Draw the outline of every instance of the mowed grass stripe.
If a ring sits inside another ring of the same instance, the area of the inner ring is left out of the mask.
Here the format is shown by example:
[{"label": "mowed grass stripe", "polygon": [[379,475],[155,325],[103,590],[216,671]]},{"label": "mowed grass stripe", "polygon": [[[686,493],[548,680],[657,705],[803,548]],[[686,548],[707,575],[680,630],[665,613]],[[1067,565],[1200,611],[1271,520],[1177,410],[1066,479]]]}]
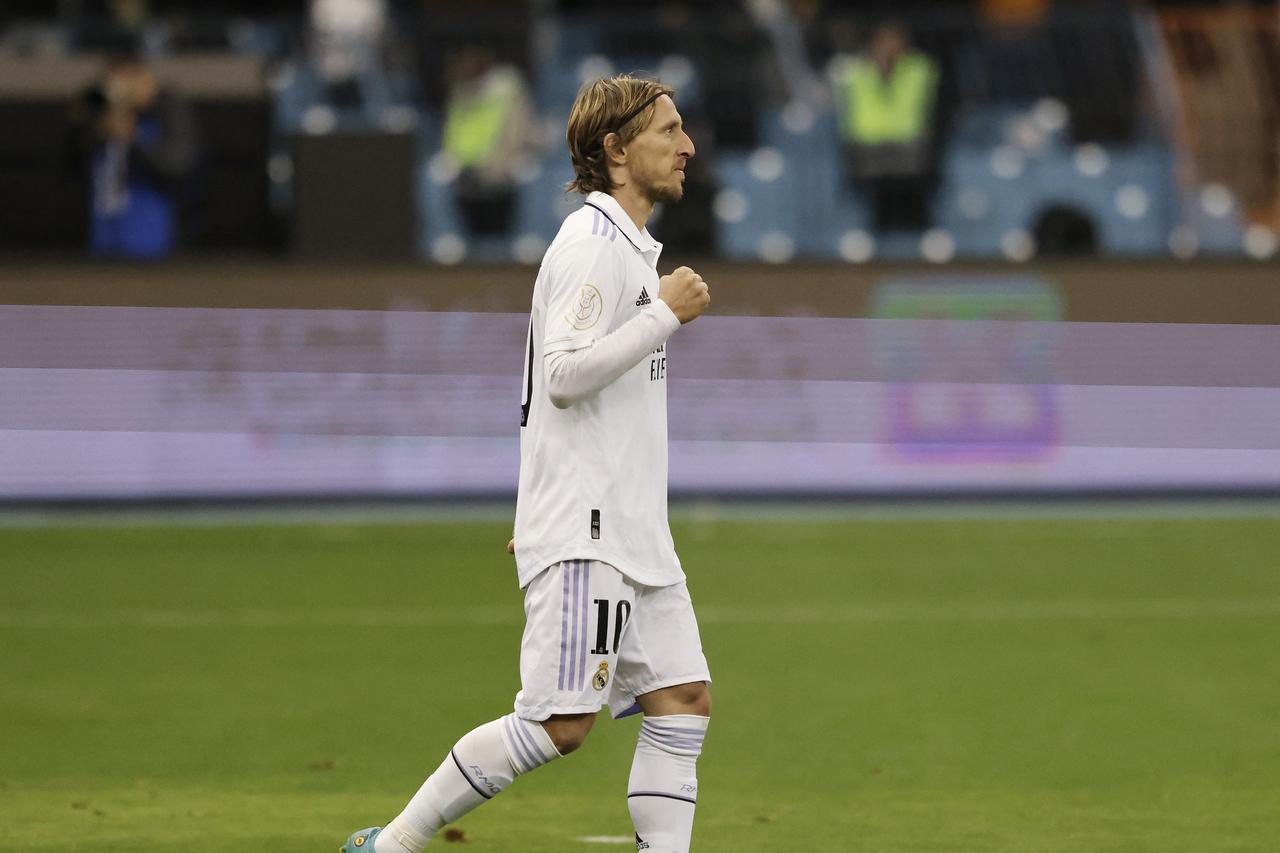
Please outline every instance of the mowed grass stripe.
[{"label": "mowed grass stripe", "polygon": [[[916,602],[841,605],[828,602],[743,607],[707,606],[698,610],[701,623],[732,625],[757,624],[789,625],[812,623],[837,624],[880,623],[1014,622],[1052,620],[1176,619],[1204,617],[1280,617],[1280,597],[1270,598],[1111,600]],[[0,629],[66,629],[111,627],[157,629],[256,628],[412,628],[521,625],[524,617],[518,607],[469,605],[444,608],[349,609],[305,612],[278,609],[220,610],[145,609],[95,611],[55,610],[0,610]]]}]

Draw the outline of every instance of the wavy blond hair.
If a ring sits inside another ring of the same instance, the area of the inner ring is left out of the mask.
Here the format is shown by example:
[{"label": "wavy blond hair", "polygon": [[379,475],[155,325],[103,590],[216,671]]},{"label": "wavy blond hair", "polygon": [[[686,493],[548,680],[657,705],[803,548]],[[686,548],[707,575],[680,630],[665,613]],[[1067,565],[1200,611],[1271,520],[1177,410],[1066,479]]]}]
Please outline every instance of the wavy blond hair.
[{"label": "wavy blond hair", "polygon": [[[567,124],[567,141],[575,176],[565,190],[587,194],[594,191],[608,192],[616,187],[609,175],[604,142],[609,133],[617,133],[622,144],[630,142],[651,122],[655,110],[654,101],[663,94],[674,98],[675,90],[653,79],[624,74],[598,79],[583,85],[577,95]],[[628,115],[647,102],[646,106],[624,122]]]}]

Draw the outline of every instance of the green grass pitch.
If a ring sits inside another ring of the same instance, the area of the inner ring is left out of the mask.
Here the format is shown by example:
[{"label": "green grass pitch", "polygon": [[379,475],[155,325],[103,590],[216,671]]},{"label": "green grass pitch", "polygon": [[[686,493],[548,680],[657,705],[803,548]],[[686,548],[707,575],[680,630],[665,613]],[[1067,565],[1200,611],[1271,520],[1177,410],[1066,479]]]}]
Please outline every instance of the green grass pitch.
[{"label": "green grass pitch", "polygon": [[[714,676],[714,717],[702,762],[695,851],[856,851],[860,853],[1215,853],[1280,850],[1280,518],[863,517],[819,521],[687,517],[675,525]],[[502,523],[389,521],[380,523],[0,529],[0,836],[5,850],[155,853],[333,852],[351,830],[391,818],[463,732],[511,709],[522,606]],[[578,838],[630,834],[624,794],[637,720],[601,721],[582,752],[537,772],[461,822],[471,852],[611,850]]]}]

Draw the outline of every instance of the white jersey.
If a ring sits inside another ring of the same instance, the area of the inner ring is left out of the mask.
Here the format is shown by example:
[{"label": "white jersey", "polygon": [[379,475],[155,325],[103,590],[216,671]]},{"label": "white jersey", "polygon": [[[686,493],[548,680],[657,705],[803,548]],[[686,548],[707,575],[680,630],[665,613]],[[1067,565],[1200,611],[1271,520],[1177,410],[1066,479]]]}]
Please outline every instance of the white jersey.
[{"label": "white jersey", "polygon": [[681,582],[685,578],[669,530],[667,506],[667,442],[666,347],[663,343],[607,386],[563,409],[554,406],[548,393],[546,355],[586,348],[645,311],[662,311],[673,329],[678,323],[665,305],[656,304],[659,280],[655,267],[662,247],[644,230],[639,230],[612,196],[597,192],[589,195],[584,206],[567,217],[544,258],[534,287],[524,377],[519,488],[514,533],[520,585],[524,587],[544,569],[566,560],[600,560],[645,586],[663,586]]}]

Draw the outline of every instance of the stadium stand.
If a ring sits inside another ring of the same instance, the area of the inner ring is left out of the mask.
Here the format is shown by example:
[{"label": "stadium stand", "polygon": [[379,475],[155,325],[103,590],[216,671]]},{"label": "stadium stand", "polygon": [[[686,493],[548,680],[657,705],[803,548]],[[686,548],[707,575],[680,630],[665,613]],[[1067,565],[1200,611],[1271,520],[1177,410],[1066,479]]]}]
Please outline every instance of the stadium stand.
[{"label": "stadium stand", "polygon": [[[29,3],[8,13],[0,37],[0,186],[21,203],[6,213],[5,246],[73,246],[83,241],[74,211],[84,195],[47,141],[66,134],[63,105],[96,74],[103,56],[127,41],[195,93],[209,150],[193,248],[281,244],[294,214],[293,138],[339,132],[411,133],[416,145],[418,253],[445,265],[470,260],[536,262],[573,201],[557,191],[570,176],[561,145],[568,105],[583,79],[615,71],[646,70],[677,86],[686,121],[697,130],[699,185],[678,214],[654,222],[658,238],[730,259],[783,262],[796,258],[866,261],[1000,258],[1020,263],[1040,254],[1092,253],[1121,257],[1222,255],[1267,258],[1277,253],[1280,195],[1277,17],[1253,7],[1159,8],[1105,4],[1036,7],[1015,15],[1001,4],[922,6],[909,15],[912,41],[938,68],[938,107],[933,123],[936,179],[931,183],[928,227],[918,232],[878,232],[871,198],[847,182],[829,73],[840,52],[860,49],[886,17],[856,4],[629,2],[607,8],[576,2],[482,3],[461,13],[448,2],[358,3],[365,52],[347,84],[333,73],[334,30],[344,2],[312,3],[306,15],[294,4],[154,4],[147,18],[123,22],[106,11],[43,18]],[[447,95],[445,68],[459,47],[481,44],[527,79],[536,115],[530,152],[514,169],[514,223],[500,236],[470,235],[454,197],[460,170],[442,153]]]}]

